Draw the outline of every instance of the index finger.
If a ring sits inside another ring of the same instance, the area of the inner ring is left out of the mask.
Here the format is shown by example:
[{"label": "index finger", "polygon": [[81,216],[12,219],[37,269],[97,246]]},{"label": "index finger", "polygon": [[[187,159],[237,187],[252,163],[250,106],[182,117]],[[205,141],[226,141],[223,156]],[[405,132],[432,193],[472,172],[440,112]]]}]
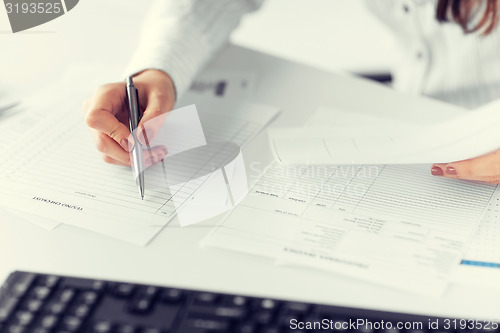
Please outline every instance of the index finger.
[{"label": "index finger", "polygon": [[123,110],[124,105],[123,101],[124,95],[124,86],[120,84],[121,85],[113,85],[112,89],[106,88],[100,88],[90,102],[87,103],[87,109],[86,122],[88,126],[107,135],[119,144],[124,150],[129,151],[129,147],[133,145],[133,139],[129,131],[128,127],[123,124],[117,117]]},{"label": "index finger", "polygon": [[474,158],[450,163],[444,164],[434,164],[432,168],[439,167],[442,171],[442,175],[449,178],[466,179],[471,180],[486,181],[500,178],[500,150]]}]

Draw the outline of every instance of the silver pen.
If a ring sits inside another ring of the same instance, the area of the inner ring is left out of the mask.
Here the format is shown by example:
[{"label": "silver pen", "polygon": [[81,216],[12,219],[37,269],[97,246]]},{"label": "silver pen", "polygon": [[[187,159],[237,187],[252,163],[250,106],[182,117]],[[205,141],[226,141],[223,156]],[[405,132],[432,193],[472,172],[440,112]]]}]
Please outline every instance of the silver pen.
[{"label": "silver pen", "polygon": [[141,199],[144,199],[144,171],[142,147],[141,143],[137,140],[137,128],[141,117],[138,96],[138,91],[133,83],[132,77],[128,77],[127,82],[126,89],[129,107],[129,129],[134,140],[134,146],[132,149],[132,158],[131,163],[134,176],[139,189]]}]

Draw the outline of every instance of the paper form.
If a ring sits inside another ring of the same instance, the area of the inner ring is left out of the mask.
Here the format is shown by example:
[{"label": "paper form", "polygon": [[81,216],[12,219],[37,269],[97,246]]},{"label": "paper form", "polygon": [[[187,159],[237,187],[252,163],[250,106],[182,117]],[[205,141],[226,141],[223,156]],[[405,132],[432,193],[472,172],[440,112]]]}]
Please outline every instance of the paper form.
[{"label": "paper form", "polygon": [[500,102],[493,102],[474,111],[469,112],[447,121],[411,130],[406,125],[402,130],[392,126],[393,120],[386,123],[378,121],[376,128],[373,124],[367,127],[356,124],[349,126],[332,125],[301,128],[293,128],[273,129],[269,131],[270,144],[278,161],[285,164],[409,164],[449,162],[475,157],[499,149],[500,135],[497,129],[500,124],[500,118],[497,111],[500,106]]},{"label": "paper form", "polygon": [[469,247],[463,259],[462,265],[474,265],[494,268],[500,270],[500,191],[497,190],[494,194],[488,206],[481,222],[477,229]]},{"label": "paper form", "polygon": [[48,121],[27,137],[21,145],[24,149],[14,148],[9,153],[12,159],[2,162],[2,186],[4,190],[1,195],[6,197],[3,203],[8,202],[10,206],[32,214],[40,215],[60,222],[70,224],[119,238],[140,245],[145,245],[167,222],[171,212],[162,206],[168,198],[168,194],[151,191],[144,202],[138,197],[135,183],[128,168],[115,168],[104,164],[92,144],[91,139],[82,119],[69,113]]},{"label": "paper form", "polygon": [[443,231],[440,232],[420,226],[406,225],[383,218],[362,217],[339,213],[330,215],[331,220],[327,222],[302,221],[292,239],[282,250],[277,259],[277,263],[314,268],[338,273],[404,290],[421,293],[435,298],[441,296],[449,282],[450,272],[459,262],[467,236]]},{"label": "paper form", "polygon": [[453,278],[454,283],[470,285],[477,287],[500,290],[500,192],[498,186],[472,239],[457,271]]},{"label": "paper form", "polygon": [[[23,112],[26,110],[16,105],[8,117],[1,117],[0,124],[0,156],[7,156],[7,150],[17,143],[17,138],[25,135],[37,125],[37,123],[41,121],[45,118],[43,114],[36,112]],[[45,218],[39,218],[23,212],[11,210],[7,208],[2,208],[10,213],[15,214],[30,222],[47,230],[53,230],[61,223]]]},{"label": "paper form", "polygon": [[[39,133],[32,135],[32,141],[37,140],[37,152],[27,149],[20,151],[2,167],[2,174],[6,178],[2,187],[10,191],[1,193],[12,207],[35,213],[65,223],[71,224],[141,245],[147,244],[175,214],[175,206],[170,202],[171,194],[168,190],[147,189],[144,202],[138,197],[136,185],[128,168],[122,168],[104,164],[93,146],[92,141],[82,119],[72,116],[67,119],[58,118],[51,129],[46,127],[42,128]],[[261,127],[244,121],[247,131],[235,134],[231,127],[226,138],[244,140],[242,133],[250,136]],[[225,133],[222,129],[218,134],[218,138],[224,138]],[[261,108],[260,111],[274,111],[267,108]],[[116,226],[110,227],[111,221],[115,221]],[[120,228],[122,233],[117,233],[116,228]],[[127,232],[127,227],[135,232]],[[143,230],[136,232],[141,225]],[[54,150],[49,147],[59,147]]]},{"label": "paper form", "polygon": [[[499,280],[500,279],[500,192],[497,188],[486,208],[484,215],[474,235],[468,244],[467,249],[456,272],[453,276],[452,281],[456,283],[478,286],[496,289],[500,288]],[[388,124],[392,127],[398,127],[404,130],[408,129],[409,131],[418,130],[422,125],[409,124],[404,122],[397,121],[391,124],[393,120],[389,119],[382,119],[368,115],[354,112],[348,112],[324,108],[320,108],[310,120],[307,125],[312,126],[345,126],[351,128],[358,126],[368,128],[372,125],[371,134],[374,128],[378,128],[384,124]],[[390,131],[390,128],[385,128],[384,131]]]},{"label": "paper form", "polygon": [[[175,205],[171,202],[172,195],[169,191],[147,190],[147,196],[144,201],[138,199],[137,188],[129,169],[106,165],[96,151],[80,113],[80,98],[71,95],[65,100],[59,100],[56,106],[47,104],[38,108],[46,111],[49,107],[52,113],[60,109],[64,110],[39,121],[35,126],[36,131],[28,137],[19,138],[15,136],[17,145],[12,150],[12,158],[2,162],[2,190],[0,196],[4,205],[63,223],[67,223],[139,245],[146,245],[175,215]],[[244,144],[257,133],[278,113],[276,108],[261,106],[244,105],[233,114],[227,115],[220,111],[212,113],[210,109],[203,112],[203,117],[208,120],[208,141],[231,141]],[[37,103],[32,101],[29,107],[36,107]]]},{"label": "paper form", "polygon": [[[479,286],[496,289],[500,288],[499,280],[500,282],[500,191],[497,187],[473,236],[467,247],[465,254],[461,261],[461,263],[453,277],[453,281],[457,283]],[[393,120],[389,119],[382,119],[370,115],[325,108],[320,108],[310,120],[308,126],[329,126],[334,125],[352,127],[356,124],[363,126],[373,124],[373,127],[377,127],[381,124],[390,124],[391,127],[398,127],[405,130],[410,130],[419,129],[421,125],[410,124],[405,122],[397,121],[391,124]]]},{"label": "paper form", "polygon": [[[432,177],[416,166],[310,166],[294,167],[274,164],[250,192],[248,196],[204,242],[205,245],[269,257],[284,263],[325,269],[367,280],[429,295],[438,296],[445,290],[452,268],[457,265],[466,245],[496,187],[491,185],[484,185]],[[322,255],[324,259],[312,259],[313,255],[318,257]]]}]

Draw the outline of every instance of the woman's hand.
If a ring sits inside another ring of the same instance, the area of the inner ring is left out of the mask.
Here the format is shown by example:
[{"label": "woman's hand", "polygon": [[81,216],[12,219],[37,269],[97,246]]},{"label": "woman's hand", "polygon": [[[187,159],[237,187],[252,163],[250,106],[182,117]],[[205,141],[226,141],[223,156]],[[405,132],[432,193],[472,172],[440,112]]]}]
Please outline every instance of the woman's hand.
[{"label": "woman's hand", "polygon": [[437,163],[432,166],[431,173],[435,176],[442,176],[450,178],[473,180],[486,182],[494,184],[500,184],[500,149],[491,153],[474,158],[445,164],[441,163]]},{"label": "woman's hand", "polygon": [[[128,105],[126,93],[126,82],[107,84],[99,87],[93,97],[84,103],[84,110],[86,114],[86,123],[91,129],[97,148],[102,154],[105,162],[118,165],[130,165],[129,152],[134,143],[129,141],[130,133],[128,126]],[[143,114],[139,127],[149,120],[171,110],[175,102],[175,92],[174,85],[170,77],[162,71],[156,70],[147,70],[134,77],[134,84],[139,92],[139,103]],[[166,153],[164,148],[154,150],[155,155],[154,162],[163,159]]]}]

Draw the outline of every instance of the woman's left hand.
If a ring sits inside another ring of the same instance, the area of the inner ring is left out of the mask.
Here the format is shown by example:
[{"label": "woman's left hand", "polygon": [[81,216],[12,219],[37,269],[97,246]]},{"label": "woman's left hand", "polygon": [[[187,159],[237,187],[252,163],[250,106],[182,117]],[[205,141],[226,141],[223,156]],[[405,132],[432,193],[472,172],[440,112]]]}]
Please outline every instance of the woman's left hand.
[{"label": "woman's left hand", "polygon": [[437,176],[441,176],[449,178],[463,179],[470,180],[481,181],[494,184],[500,184],[500,150],[497,150],[491,153],[474,158],[450,163],[439,163],[433,164],[431,171],[432,175]]}]

